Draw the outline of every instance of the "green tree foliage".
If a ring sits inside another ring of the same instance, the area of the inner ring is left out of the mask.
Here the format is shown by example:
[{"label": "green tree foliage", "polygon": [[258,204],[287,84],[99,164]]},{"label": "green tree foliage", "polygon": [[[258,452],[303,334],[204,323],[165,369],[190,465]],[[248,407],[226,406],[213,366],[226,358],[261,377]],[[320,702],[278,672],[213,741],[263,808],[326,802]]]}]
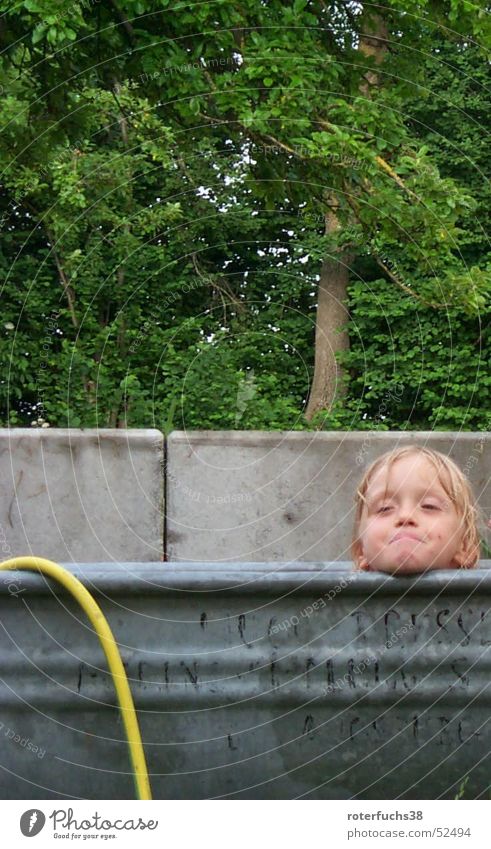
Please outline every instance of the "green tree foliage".
[{"label": "green tree foliage", "polygon": [[[430,430],[490,430],[491,380],[489,370],[491,353],[489,300],[476,316],[468,316],[454,308],[433,310],[407,297],[401,299],[395,290],[378,277],[377,269],[366,262],[358,267],[362,281],[355,280],[350,288],[351,350],[342,360],[352,377],[347,403],[319,419],[324,427]],[[489,178],[491,160],[488,139],[483,130],[491,121],[489,94],[489,72],[476,45],[452,44],[443,41],[434,45],[434,55],[428,57],[425,73],[426,84],[406,106],[407,124],[430,152],[441,173],[467,187],[475,200],[474,211],[463,210],[457,225],[462,234],[458,249],[466,266],[478,265],[483,270],[491,269],[490,217],[491,199]]]},{"label": "green tree foliage", "polygon": [[[2,278],[1,383],[2,424],[18,425],[224,428],[387,427],[484,427],[481,407],[489,386],[478,358],[487,355],[481,316],[488,316],[489,256],[481,212],[489,198],[477,175],[489,157],[479,129],[485,120],[483,56],[469,39],[485,41],[489,19],[461,1],[427,4],[387,4],[391,47],[370,97],[359,93],[376,64],[358,54],[360,19],[349,3],[283,2],[204,3],[82,0],[26,0],[13,8],[1,3],[0,265]],[[343,404],[309,425],[302,416],[312,373],[318,272],[323,256],[348,247],[357,256],[350,295],[351,349],[346,360],[349,393]],[[323,235],[327,188],[339,197],[341,229],[335,237]],[[380,417],[380,399],[392,386],[399,404]],[[447,51],[445,60],[436,59],[435,36],[443,31],[438,50]],[[415,51],[428,59],[414,63]],[[440,109],[432,92],[441,93]],[[442,28],[449,19],[453,34]]]}]

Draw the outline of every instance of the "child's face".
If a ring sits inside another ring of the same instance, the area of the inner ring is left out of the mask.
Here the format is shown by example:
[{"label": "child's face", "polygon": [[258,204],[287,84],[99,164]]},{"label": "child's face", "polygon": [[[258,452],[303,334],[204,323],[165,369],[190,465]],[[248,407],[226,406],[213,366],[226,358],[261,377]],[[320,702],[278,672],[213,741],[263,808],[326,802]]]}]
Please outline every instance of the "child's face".
[{"label": "child's face", "polygon": [[360,569],[402,574],[413,574],[432,569],[458,568],[464,561],[465,555],[461,545],[462,539],[461,519],[438,479],[437,471],[429,460],[423,457],[409,455],[396,460],[388,474],[388,466],[383,466],[372,476],[365,495],[367,503],[363,510],[360,526],[361,551],[358,557],[358,564]]}]

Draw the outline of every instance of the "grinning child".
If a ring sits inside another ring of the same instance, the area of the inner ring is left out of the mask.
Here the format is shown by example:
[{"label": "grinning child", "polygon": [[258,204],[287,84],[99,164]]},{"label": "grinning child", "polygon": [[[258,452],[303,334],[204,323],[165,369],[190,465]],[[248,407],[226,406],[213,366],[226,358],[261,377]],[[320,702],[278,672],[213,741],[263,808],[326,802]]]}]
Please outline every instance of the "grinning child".
[{"label": "grinning child", "polygon": [[356,569],[394,574],[415,574],[437,569],[475,568],[480,556],[478,524],[478,510],[468,481],[457,465],[443,453],[417,446],[408,446],[387,452],[371,464],[358,487],[355,498],[356,506],[352,553]]}]

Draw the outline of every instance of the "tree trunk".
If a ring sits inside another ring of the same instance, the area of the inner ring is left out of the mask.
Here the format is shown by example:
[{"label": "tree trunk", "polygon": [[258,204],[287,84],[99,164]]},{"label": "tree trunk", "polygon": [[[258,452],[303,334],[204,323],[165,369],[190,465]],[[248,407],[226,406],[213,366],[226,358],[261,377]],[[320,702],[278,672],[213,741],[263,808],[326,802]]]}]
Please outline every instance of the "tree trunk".
[{"label": "tree trunk", "polygon": [[[373,57],[377,66],[384,60],[388,47],[388,31],[386,21],[377,13],[373,11],[369,7],[363,14],[361,28],[359,45],[358,49],[365,57]],[[364,81],[360,86],[360,91],[365,97],[370,97],[370,91],[371,87],[380,85],[379,75],[375,72],[370,70],[365,74]]]},{"label": "tree trunk", "polygon": [[[314,374],[305,416],[309,422],[318,411],[329,410],[335,401],[345,397],[347,388],[343,378],[343,372],[336,359],[336,352],[349,350],[349,339],[348,330],[349,314],[345,305],[349,278],[349,267],[355,255],[341,252],[338,257],[330,257],[323,262],[318,289],[318,304],[316,317],[315,356]],[[373,57],[377,66],[381,63],[387,51],[388,32],[386,22],[379,14],[375,13],[369,7],[363,12],[359,44],[359,50],[364,56]],[[332,233],[339,229],[340,223],[336,213],[338,203],[334,195],[329,196],[330,211],[326,215],[326,234]],[[360,93],[366,97],[370,97],[370,88],[380,84],[379,75],[373,71],[367,71],[360,86]]]},{"label": "tree trunk", "polygon": [[[349,316],[345,303],[349,278],[349,266],[354,255],[345,252],[325,259],[322,265],[318,289],[318,302],[316,319],[314,375],[305,416],[309,422],[318,411],[331,408],[332,404],[346,394],[346,386],[343,380],[343,371],[336,360],[336,352],[349,350],[348,324]],[[340,226],[335,210],[337,205],[335,198],[331,197],[331,209],[326,215],[326,235],[335,232]]]}]

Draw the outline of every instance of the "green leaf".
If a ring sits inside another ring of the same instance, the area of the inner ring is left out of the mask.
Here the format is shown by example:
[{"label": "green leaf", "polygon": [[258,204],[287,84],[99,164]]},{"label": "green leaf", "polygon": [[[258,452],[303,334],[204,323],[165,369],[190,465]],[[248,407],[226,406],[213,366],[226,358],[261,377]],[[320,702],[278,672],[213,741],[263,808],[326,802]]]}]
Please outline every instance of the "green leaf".
[{"label": "green leaf", "polygon": [[40,41],[45,37],[47,30],[47,26],[43,23],[39,23],[41,24],[37,24],[33,31],[32,40],[33,44],[37,44]]}]

